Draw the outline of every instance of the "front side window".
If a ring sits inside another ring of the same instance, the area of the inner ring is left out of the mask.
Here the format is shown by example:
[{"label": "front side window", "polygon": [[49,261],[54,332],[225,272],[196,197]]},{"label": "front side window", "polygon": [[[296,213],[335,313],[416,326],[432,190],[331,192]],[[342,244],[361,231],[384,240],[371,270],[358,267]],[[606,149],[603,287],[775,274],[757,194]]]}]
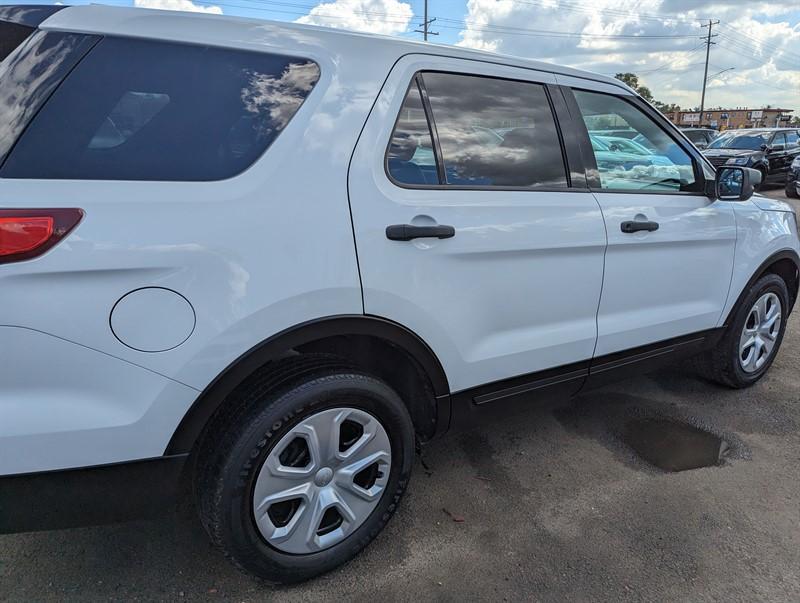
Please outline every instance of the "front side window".
[{"label": "front side window", "polygon": [[[634,105],[617,96],[574,89],[574,94],[591,140],[594,154],[600,177],[601,188],[615,190],[645,190],[653,192],[694,191],[698,189],[692,157],[659,125]],[[605,149],[599,149],[594,140],[605,142]]]},{"label": "front side window", "polygon": [[1,177],[21,178],[116,180],[205,181],[225,179],[243,171],[262,155],[288,123],[319,79],[319,67],[310,60],[279,55],[152,41],[108,37],[98,43],[63,82],[21,136],[0,172]]}]

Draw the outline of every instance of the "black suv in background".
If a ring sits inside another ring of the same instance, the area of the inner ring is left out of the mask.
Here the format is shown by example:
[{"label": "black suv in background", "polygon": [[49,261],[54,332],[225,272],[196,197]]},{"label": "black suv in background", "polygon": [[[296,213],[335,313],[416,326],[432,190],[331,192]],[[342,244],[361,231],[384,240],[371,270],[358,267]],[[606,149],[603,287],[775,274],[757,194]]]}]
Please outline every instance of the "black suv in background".
[{"label": "black suv in background", "polygon": [[704,149],[719,136],[719,132],[713,129],[707,128],[681,128],[684,135],[699,149]]},{"label": "black suv in background", "polygon": [[766,183],[784,184],[794,158],[800,156],[800,130],[793,128],[773,128],[769,129],[746,129],[726,131],[713,141],[703,152],[716,168],[725,165],[755,168],[761,172],[762,185]]},{"label": "black suv in background", "polygon": [[786,185],[785,186],[786,195],[791,198],[795,199],[800,198],[800,155],[797,155],[793,160],[787,173]]}]

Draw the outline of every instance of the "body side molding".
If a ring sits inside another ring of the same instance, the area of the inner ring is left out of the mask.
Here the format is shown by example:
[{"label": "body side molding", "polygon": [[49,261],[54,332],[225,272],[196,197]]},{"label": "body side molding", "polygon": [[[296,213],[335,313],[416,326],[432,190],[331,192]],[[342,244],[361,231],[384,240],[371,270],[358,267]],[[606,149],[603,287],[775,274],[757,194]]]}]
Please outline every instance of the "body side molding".
[{"label": "body side molding", "polygon": [[719,341],[725,329],[717,328],[673,338],[583,361],[540,371],[460,391],[451,395],[452,405],[452,417],[451,424],[454,429],[463,429],[471,427],[493,416],[503,416],[507,410],[519,410],[547,400],[564,399],[605,384],[624,379],[633,374],[643,374],[671,361],[690,356],[711,348]]}]

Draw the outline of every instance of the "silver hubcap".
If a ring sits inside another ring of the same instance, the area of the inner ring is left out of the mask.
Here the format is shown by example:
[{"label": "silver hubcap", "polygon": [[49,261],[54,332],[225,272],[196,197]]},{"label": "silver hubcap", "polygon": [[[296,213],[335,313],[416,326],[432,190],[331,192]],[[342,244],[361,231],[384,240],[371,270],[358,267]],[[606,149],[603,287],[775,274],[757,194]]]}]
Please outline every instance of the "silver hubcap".
[{"label": "silver hubcap", "polygon": [[316,413],[304,419],[284,435],[268,456],[257,477],[253,495],[253,512],[258,529],[267,542],[277,549],[294,554],[308,554],[330,547],[343,540],[360,526],[376,507],[385,489],[391,466],[391,445],[386,431],[376,418],[364,411],[352,408],[333,408]]},{"label": "silver hubcap", "polygon": [[740,337],[739,356],[740,365],[745,372],[750,373],[757,371],[767,362],[773,353],[777,337],[780,331],[781,321],[781,303],[776,293],[766,293],[759,298],[750,311]]}]

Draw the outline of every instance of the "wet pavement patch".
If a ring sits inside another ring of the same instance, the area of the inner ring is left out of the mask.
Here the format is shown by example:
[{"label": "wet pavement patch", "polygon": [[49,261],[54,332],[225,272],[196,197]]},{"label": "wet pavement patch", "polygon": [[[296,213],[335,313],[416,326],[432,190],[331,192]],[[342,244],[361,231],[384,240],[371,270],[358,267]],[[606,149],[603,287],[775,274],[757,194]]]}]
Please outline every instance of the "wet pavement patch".
[{"label": "wet pavement patch", "polygon": [[646,461],[665,471],[676,472],[710,466],[719,466],[729,447],[726,441],[718,436],[683,422],[660,418],[642,418],[628,421],[621,436],[624,442]]}]

